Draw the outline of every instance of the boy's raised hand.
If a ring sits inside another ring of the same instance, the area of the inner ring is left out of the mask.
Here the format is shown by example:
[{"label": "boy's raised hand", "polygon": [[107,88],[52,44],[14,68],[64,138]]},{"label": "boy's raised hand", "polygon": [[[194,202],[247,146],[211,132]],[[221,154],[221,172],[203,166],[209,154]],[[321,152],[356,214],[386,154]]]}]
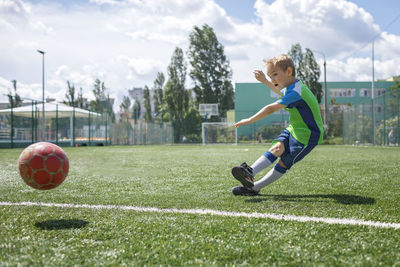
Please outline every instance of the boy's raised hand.
[{"label": "boy's raised hand", "polygon": [[264,75],[263,71],[259,70],[254,70],[253,72],[255,77],[259,82],[263,83],[267,82],[267,80],[265,74]]},{"label": "boy's raised hand", "polygon": [[235,122],[235,127],[237,128],[243,125],[247,125],[252,123],[251,122],[250,119],[246,118],[248,119],[243,119],[236,123]]}]

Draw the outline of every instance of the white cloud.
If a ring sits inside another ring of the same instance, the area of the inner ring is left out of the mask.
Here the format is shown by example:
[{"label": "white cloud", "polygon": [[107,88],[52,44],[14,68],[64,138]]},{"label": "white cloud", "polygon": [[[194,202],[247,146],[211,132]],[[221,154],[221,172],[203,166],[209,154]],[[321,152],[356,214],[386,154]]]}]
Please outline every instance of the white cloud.
[{"label": "white cloud", "polygon": [[257,0],[255,6],[258,15],[261,19],[262,23],[261,31],[265,38],[273,38],[279,43],[289,46],[295,42],[301,43],[303,47],[319,50],[324,49],[328,55],[337,56],[345,51],[357,48],[360,43],[369,42],[379,31],[379,27],[373,23],[373,17],[363,9],[358,7],[353,3],[343,0],[334,1],[328,0],[278,0],[269,5],[262,0]]},{"label": "white cloud", "polygon": [[[78,88],[82,87],[84,96],[92,98],[93,81],[97,78],[105,82],[106,87],[110,89],[110,95],[117,99],[116,111],[120,101],[130,88],[153,84],[157,72],[161,71],[165,73],[176,45],[187,51],[189,34],[195,25],[200,26],[207,23],[214,28],[218,38],[224,46],[233,71],[233,80],[237,82],[254,82],[252,71],[256,68],[262,68],[262,59],[287,52],[292,44],[299,43],[305,48],[309,48],[324,52],[327,58],[328,80],[370,80],[371,66],[369,41],[380,32],[379,26],[375,24],[372,16],[363,9],[350,2],[343,0],[277,0],[270,4],[263,0],[255,1],[254,8],[257,18],[252,21],[244,22],[235,20],[212,0],[148,0],[144,1],[134,0],[119,1],[115,0],[91,0],[86,3],[80,2],[25,2],[21,0],[2,0],[0,4],[0,52],[0,90],[4,92],[7,83],[15,78],[18,82],[18,94],[32,98],[41,98],[41,56],[35,50],[40,49],[45,51],[46,91],[47,96],[64,99],[68,80]],[[381,79],[400,74],[400,36],[383,32],[376,42],[376,78]],[[321,56],[316,55],[321,65]],[[2,92],[0,101],[5,99]]]}]

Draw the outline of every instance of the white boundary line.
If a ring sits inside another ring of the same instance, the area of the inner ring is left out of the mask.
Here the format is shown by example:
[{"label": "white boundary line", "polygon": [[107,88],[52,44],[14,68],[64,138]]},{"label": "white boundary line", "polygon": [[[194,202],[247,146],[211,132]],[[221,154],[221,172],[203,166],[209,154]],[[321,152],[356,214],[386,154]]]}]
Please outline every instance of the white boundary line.
[{"label": "white boundary line", "polygon": [[185,209],[167,208],[143,207],[133,206],[111,205],[99,205],[77,204],[44,203],[36,202],[0,202],[0,206],[31,206],[48,207],[71,208],[98,209],[104,209],[109,210],[113,209],[140,212],[169,213],[204,215],[232,217],[260,218],[286,221],[305,222],[312,222],[329,224],[350,225],[368,226],[372,227],[400,229],[400,223],[393,223],[361,220],[357,219],[313,217],[305,216],[287,215],[279,214],[272,214],[253,212],[254,213],[236,212],[222,211],[207,209]]}]

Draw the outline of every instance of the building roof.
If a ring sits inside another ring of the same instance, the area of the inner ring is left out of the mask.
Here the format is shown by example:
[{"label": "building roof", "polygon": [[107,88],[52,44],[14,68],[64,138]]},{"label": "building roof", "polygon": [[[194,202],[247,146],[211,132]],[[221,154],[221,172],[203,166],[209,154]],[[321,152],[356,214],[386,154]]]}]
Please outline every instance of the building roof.
[{"label": "building roof", "polygon": [[[70,106],[60,103],[45,103],[44,111],[47,118],[55,118],[58,116],[59,118],[66,117],[70,117],[75,111],[75,117],[88,117],[90,112],[90,116],[101,116],[101,114],[86,110],[79,108],[74,108]],[[19,116],[28,117],[32,117],[32,113],[33,105],[28,105],[30,106],[25,106],[13,108],[13,113]],[[0,109],[0,115],[7,114],[11,113],[11,109]],[[42,104],[36,104],[35,107],[35,111],[42,112]]]}]

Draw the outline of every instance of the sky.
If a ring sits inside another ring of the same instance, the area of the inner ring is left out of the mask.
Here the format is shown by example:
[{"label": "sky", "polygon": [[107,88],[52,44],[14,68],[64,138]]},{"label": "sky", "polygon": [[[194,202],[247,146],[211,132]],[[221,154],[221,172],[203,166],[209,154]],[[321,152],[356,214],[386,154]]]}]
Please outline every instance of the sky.
[{"label": "sky", "polygon": [[[77,89],[82,88],[83,96],[90,99],[94,98],[92,91],[95,78],[103,81],[111,97],[115,99],[114,111],[118,111],[120,102],[130,89],[147,85],[151,88],[158,72],[166,73],[173,51],[177,46],[187,52],[189,45],[189,35],[194,26],[210,25],[223,45],[233,73],[232,82],[256,82],[252,73],[254,69],[263,69],[263,60],[289,51],[292,45],[298,43],[304,48],[312,49],[318,62],[322,68],[324,55],[327,62],[327,81],[370,81],[372,77],[372,41],[374,41],[375,79],[386,79],[400,74],[400,2],[396,0],[234,0],[61,0],[0,0],[0,102],[7,102],[6,94],[12,89],[12,80],[17,80],[17,93],[24,98],[42,99],[42,56],[36,50],[45,50],[45,97],[55,98],[59,101],[66,99],[67,80]],[[191,80],[187,76],[187,88],[191,86]]]}]

